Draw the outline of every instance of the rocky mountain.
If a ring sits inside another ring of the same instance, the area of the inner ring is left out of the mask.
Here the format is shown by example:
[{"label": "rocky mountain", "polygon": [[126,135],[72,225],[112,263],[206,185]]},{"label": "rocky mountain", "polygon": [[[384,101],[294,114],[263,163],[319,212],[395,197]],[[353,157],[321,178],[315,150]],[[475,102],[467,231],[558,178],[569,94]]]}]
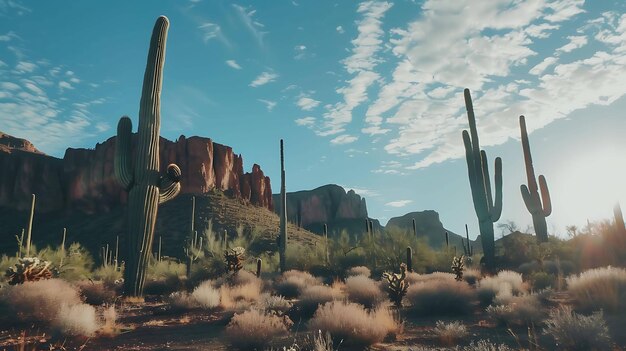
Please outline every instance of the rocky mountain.
[{"label": "rocky mountain", "polygon": [[[450,247],[456,246],[459,254],[463,254],[463,249],[461,239],[466,237],[457,234],[445,228],[440,220],[439,215],[436,211],[429,210],[408,213],[400,217],[393,217],[387,223],[386,228],[397,228],[408,231],[413,232],[413,219],[415,220],[416,226],[416,231],[418,236],[424,236],[428,238],[429,245],[434,248],[439,248],[445,245],[445,232],[448,231],[449,243]],[[476,253],[481,243],[472,241],[471,243],[474,247]]]},{"label": "rocky mountain", "polygon": [[[37,210],[41,212],[66,211],[76,209],[86,213],[108,211],[125,202],[126,194],[116,181],[113,172],[113,163],[115,147],[115,136],[101,144],[97,144],[94,149],[67,149],[62,159],[48,156],[40,152],[28,141],[0,133],[0,206],[21,210],[30,208],[30,193],[37,194]],[[242,156],[234,153],[231,147],[216,143],[210,139],[196,136],[188,138],[181,136],[174,142],[161,138],[160,143],[161,169],[165,169],[169,163],[176,163],[182,170],[182,194],[204,194],[214,190],[219,190],[234,198],[238,198],[269,210],[273,209],[270,180],[265,176],[259,165],[253,165],[251,172],[244,173]]]},{"label": "rocky mountain", "polygon": [[[287,193],[287,213],[288,221],[297,225],[302,228],[319,234],[323,233],[323,225],[327,224],[329,235],[335,235],[346,229],[350,235],[361,234],[365,231],[365,220],[369,218],[365,199],[351,190],[347,192],[341,186],[330,184],[314,189]],[[280,194],[273,194],[274,212],[279,214],[280,208]],[[375,228],[381,228],[378,220],[371,219]]]}]

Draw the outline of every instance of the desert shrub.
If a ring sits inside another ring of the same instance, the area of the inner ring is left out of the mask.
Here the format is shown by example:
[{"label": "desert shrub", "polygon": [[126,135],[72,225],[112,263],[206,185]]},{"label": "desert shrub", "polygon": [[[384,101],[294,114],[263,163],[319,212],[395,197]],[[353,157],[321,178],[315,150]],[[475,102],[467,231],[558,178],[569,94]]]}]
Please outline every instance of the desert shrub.
[{"label": "desert shrub", "polygon": [[179,290],[183,285],[183,284],[180,278],[186,274],[186,265],[170,258],[165,258],[161,260],[151,260],[147,268],[144,293],[148,295],[164,295]]},{"label": "desert shrub", "polygon": [[241,313],[235,314],[226,328],[225,335],[229,343],[235,348],[242,350],[246,350],[261,349],[267,346],[273,338],[286,334],[290,325],[285,319],[275,315],[253,309]]},{"label": "desert shrub", "polygon": [[81,300],[77,289],[65,281],[58,279],[50,279],[32,282],[27,282],[21,285],[9,286],[0,289],[0,315],[11,320],[17,320],[25,322],[50,322],[54,320],[58,313],[61,305],[71,306],[80,304]]},{"label": "desert shrub", "polygon": [[116,297],[115,291],[110,287],[101,282],[86,281],[82,281],[77,284],[80,294],[83,298],[86,303],[92,305],[102,305],[106,303],[110,303],[114,301]]},{"label": "desert shrub", "polygon": [[2,285],[6,280],[5,272],[11,267],[15,267],[13,266],[18,262],[18,258],[14,256],[8,256],[3,254],[0,258],[0,285]]},{"label": "desert shrub", "polygon": [[542,307],[537,296],[528,294],[516,296],[511,295],[505,296],[499,295],[494,300],[494,305],[489,306],[486,310],[489,316],[500,324],[505,326],[518,325],[527,325],[532,323],[536,324],[543,320],[544,315],[542,311]]},{"label": "desert shrub", "polygon": [[368,308],[371,308],[384,300],[385,296],[378,283],[370,278],[360,275],[362,276],[351,276],[346,279],[345,287],[349,300],[363,305]]},{"label": "desert shrub", "polygon": [[536,272],[529,275],[529,280],[533,290],[542,290],[553,286],[555,281],[555,276],[551,274],[544,272]]},{"label": "desert shrub", "polygon": [[505,344],[495,344],[491,342],[492,341],[488,340],[480,340],[477,342],[472,341],[469,345],[465,346],[460,349],[462,351],[514,351],[514,349]]},{"label": "desert shrub", "polygon": [[267,294],[262,294],[259,300],[259,307],[263,310],[267,312],[273,312],[279,314],[283,314],[292,308],[292,303],[287,300],[281,296],[273,295]]},{"label": "desert shrub", "polygon": [[455,344],[457,340],[465,338],[468,334],[467,327],[462,323],[458,321],[447,323],[443,321],[439,320],[433,330],[434,333],[439,339],[442,344],[448,346]]},{"label": "desert shrub", "polygon": [[548,260],[543,262],[543,270],[548,273],[554,275],[558,275],[560,274],[565,275],[569,275],[573,273],[575,269],[575,265],[570,261],[564,260],[562,261],[558,260],[556,261]]},{"label": "desert shrub", "polygon": [[117,312],[114,305],[112,305],[105,308],[102,313],[102,317],[103,323],[101,328],[99,332],[99,335],[111,337],[120,334],[120,329],[117,323]]},{"label": "desert shrub", "polygon": [[510,290],[514,296],[527,291],[523,281],[521,275],[518,273],[510,271],[501,271],[498,275],[484,278],[478,281],[477,292],[478,299],[482,306],[487,306],[491,304],[496,295],[505,290]]},{"label": "desert shrub", "polygon": [[274,285],[274,287],[278,294],[288,298],[293,298],[298,297],[303,289],[308,286],[315,285],[320,285],[321,281],[317,278],[306,272],[294,270],[290,270],[283,273],[278,279]]},{"label": "desert shrub", "polygon": [[310,286],[305,288],[302,292],[298,301],[295,306],[300,318],[310,318],[315,312],[319,305],[332,301],[341,299],[343,295],[341,291],[329,286],[324,285],[322,286]]},{"label": "desert shrub", "polygon": [[607,267],[588,270],[577,275],[572,275],[566,279],[567,284],[567,288],[574,300],[577,308],[584,311],[598,310],[602,309],[606,312],[614,312],[626,309],[626,269],[611,267]]},{"label": "desert shrub", "polygon": [[573,312],[570,307],[565,306],[551,312],[550,317],[546,322],[546,326],[544,333],[550,335],[554,338],[559,349],[568,350],[611,350],[611,341],[608,328],[601,312],[597,312],[589,316],[580,315]]},{"label": "desert shrub", "polygon": [[527,262],[520,264],[516,270],[518,272],[526,276],[539,271],[541,270],[541,266],[539,262],[535,261],[530,261],[532,262]]},{"label": "desert shrub", "polygon": [[92,274],[94,280],[101,281],[106,285],[111,287],[116,285],[116,282],[120,282],[123,277],[123,268],[119,269],[112,265],[108,265],[106,266],[101,266],[96,269]]},{"label": "desert shrub", "polygon": [[61,334],[71,336],[91,336],[100,328],[98,321],[95,308],[87,304],[81,304],[69,305],[65,304],[61,305],[57,315],[52,324],[53,328],[61,333]]},{"label": "desert shrub", "polygon": [[410,310],[414,313],[422,315],[453,315],[470,313],[475,296],[473,291],[467,283],[445,280],[431,280],[410,286],[406,296],[411,305]]},{"label": "desert shrub", "polygon": [[367,312],[364,307],[358,304],[339,301],[333,301],[320,306],[309,323],[309,329],[317,331],[329,332],[337,340],[344,340],[345,344],[351,345],[368,346],[382,341],[388,334],[398,332],[399,328],[398,322],[394,319],[391,313],[388,309],[380,307],[373,311]]},{"label": "desert shrub", "polygon": [[48,247],[38,251],[36,256],[43,260],[50,261],[54,266],[59,268],[59,277],[68,281],[73,281],[86,279],[90,277],[94,262],[92,257],[88,251],[78,243],[73,243],[67,248],[63,250],[60,246],[56,248]]},{"label": "desert shrub", "polygon": [[352,267],[347,271],[347,275],[350,276],[357,276],[361,275],[363,276],[370,277],[371,273],[370,269],[364,266],[355,266],[357,267]]},{"label": "desert shrub", "polygon": [[145,281],[144,290],[144,294],[149,295],[157,295],[159,296],[166,295],[179,290],[183,288],[184,284],[180,277],[176,276],[169,276],[165,278],[155,279],[150,279]]},{"label": "desert shrub", "polygon": [[200,307],[193,297],[192,299],[190,294],[186,292],[175,292],[170,294],[166,300],[171,308],[175,310],[188,310]]},{"label": "desert shrub", "polygon": [[465,268],[463,276],[463,280],[469,284],[469,285],[474,286],[482,276],[480,270],[471,268]]},{"label": "desert shrub", "polygon": [[196,304],[201,308],[210,310],[217,308],[220,304],[221,299],[221,295],[220,290],[214,288],[211,281],[206,281],[195,288],[191,294],[191,297]]},{"label": "desert shrub", "polygon": [[254,284],[262,286],[264,282],[253,273],[245,270],[241,270],[236,274],[226,274],[212,281],[215,287],[220,287],[224,285],[229,285],[234,286],[239,285]]},{"label": "desert shrub", "polygon": [[420,283],[430,281],[441,281],[439,280],[455,281],[455,275],[451,273],[443,272],[432,272],[434,273],[426,274],[408,273],[406,280],[410,285],[414,285]]}]

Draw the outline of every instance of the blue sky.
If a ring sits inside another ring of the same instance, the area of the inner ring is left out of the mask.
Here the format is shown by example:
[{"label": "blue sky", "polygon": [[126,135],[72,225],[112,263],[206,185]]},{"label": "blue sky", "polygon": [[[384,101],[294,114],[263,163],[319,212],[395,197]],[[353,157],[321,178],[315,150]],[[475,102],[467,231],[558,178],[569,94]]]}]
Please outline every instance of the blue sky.
[{"label": "blue sky", "polygon": [[482,146],[487,150],[491,165],[495,156],[503,157],[504,207],[501,221],[514,220],[522,229],[532,222],[518,189],[525,180],[517,116],[526,115],[537,174],[545,174],[553,197],[553,215],[547,219],[550,232],[564,234],[564,226],[612,216],[612,204],[620,199],[626,206],[626,117],[626,4],[622,1],[547,0],[439,1],[182,1],[34,1],[0,0],[0,130],[30,140],[42,151],[61,158],[66,147],[91,147],[113,135],[118,118],[125,114],[136,120],[150,32],[157,15],[167,15],[171,22],[167,50],[162,99],[162,136],[173,140],[182,134],[208,136],[242,154],[247,171],[257,162],[271,178],[276,192],[279,179],[278,139],[285,138],[288,192],[334,183],[354,189],[366,198],[370,215],[385,221],[413,210],[435,209],[446,226],[459,233],[468,222],[474,237],[477,231],[460,131],[468,129],[461,89],[471,88]]}]

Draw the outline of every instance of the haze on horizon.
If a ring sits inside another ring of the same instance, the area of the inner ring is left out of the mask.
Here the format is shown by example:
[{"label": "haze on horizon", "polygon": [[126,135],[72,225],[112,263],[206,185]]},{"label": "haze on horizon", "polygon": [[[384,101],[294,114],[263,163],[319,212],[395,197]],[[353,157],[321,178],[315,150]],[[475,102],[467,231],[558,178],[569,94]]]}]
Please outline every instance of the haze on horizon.
[{"label": "haze on horizon", "polygon": [[272,180],[274,192],[279,190],[278,139],[285,138],[288,191],[306,190],[334,182],[366,197],[369,215],[385,223],[391,217],[426,209],[438,210],[446,227],[460,234],[467,222],[473,238],[478,232],[465,163],[461,131],[468,128],[462,94],[465,87],[472,89],[482,147],[486,149],[492,169],[495,156],[503,158],[504,204],[501,221],[513,220],[523,229],[532,222],[518,190],[526,182],[517,117],[526,115],[536,174],[546,175],[555,211],[547,219],[550,233],[564,235],[566,224],[585,225],[588,220],[610,218],[616,200],[626,206],[626,137],[626,84],[626,5],[623,1],[545,0],[522,1],[500,0],[479,2],[466,0],[414,1],[249,1],[79,2],[63,1],[30,3],[14,0],[0,0],[0,131],[29,140],[42,151],[61,158],[66,147],[91,147],[115,134],[115,125],[121,115],[129,115],[136,122],[149,35],[155,18],[164,13],[171,21],[164,74],[161,135],[172,140],[181,135],[201,135],[230,146],[243,155],[246,171],[256,162]]}]

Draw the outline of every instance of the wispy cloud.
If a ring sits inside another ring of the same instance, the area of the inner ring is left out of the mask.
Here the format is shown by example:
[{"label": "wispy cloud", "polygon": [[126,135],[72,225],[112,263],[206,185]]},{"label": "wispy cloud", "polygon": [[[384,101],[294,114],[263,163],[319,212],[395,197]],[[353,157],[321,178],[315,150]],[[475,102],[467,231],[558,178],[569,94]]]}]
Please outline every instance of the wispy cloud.
[{"label": "wispy cloud", "polygon": [[263,99],[258,99],[258,101],[262,103],[266,106],[267,110],[271,112],[276,106],[277,104],[277,102]]},{"label": "wispy cloud", "polygon": [[240,19],[248,31],[252,34],[259,46],[264,47],[264,37],[267,33],[267,32],[260,30],[265,27],[265,26],[253,17],[256,15],[256,10],[251,7],[244,7],[240,5],[234,4],[232,6],[236,11]]},{"label": "wispy cloud", "polygon": [[398,201],[387,202],[385,205],[390,207],[399,208],[404,207],[409,204],[413,202],[412,200],[396,200]]},{"label": "wispy cloud", "polygon": [[243,68],[234,60],[225,60],[226,64],[230,67],[239,70],[240,70]]},{"label": "wispy cloud", "polygon": [[310,127],[314,126],[316,119],[317,118],[312,117],[308,116],[310,117],[306,117],[300,118],[295,120],[295,123],[300,126],[309,127]]},{"label": "wispy cloud", "polygon": [[569,42],[565,45],[561,47],[556,49],[557,52],[567,53],[579,48],[580,48],[586,44],[587,44],[587,37],[583,35],[584,36],[568,36]]},{"label": "wispy cloud", "polygon": [[[343,96],[343,101],[330,106],[324,116],[324,123],[317,135],[325,136],[342,133],[345,126],[352,121],[352,111],[367,100],[367,89],[380,78],[379,74],[373,71],[374,67],[381,61],[377,56],[382,46],[381,37],[383,33],[381,20],[386,12],[392,7],[392,3],[386,2],[368,1],[360,4],[357,11],[363,17],[357,22],[358,36],[352,40],[352,54],[343,61],[346,71],[354,76],[348,81],[348,85],[339,88],[335,91]],[[336,144],[338,139],[345,140],[345,138],[335,138],[332,142]]]},{"label": "wispy cloud", "polygon": [[307,47],[304,45],[298,45],[294,47],[295,54],[294,59],[296,60],[300,60],[304,58],[305,58],[307,51]]},{"label": "wispy cloud", "polygon": [[203,35],[203,41],[207,44],[210,40],[218,38],[223,40],[223,36],[221,28],[218,24],[210,22],[204,22],[198,26],[198,29],[200,29]]},{"label": "wispy cloud", "polygon": [[264,85],[274,81],[279,77],[277,73],[269,72],[265,71],[267,72],[263,72],[252,81],[249,85],[249,86],[254,87],[256,87]]},{"label": "wispy cloud", "polygon": [[15,0],[0,0],[0,16],[8,16],[15,13],[20,16],[24,15],[28,13],[32,12],[32,10],[24,5],[23,5],[21,1]]},{"label": "wispy cloud", "polygon": [[331,140],[331,144],[340,145],[349,144],[354,142],[359,139],[358,138],[358,137],[346,134],[343,134],[336,137]]},{"label": "wispy cloud", "polygon": [[343,27],[341,26],[337,26],[336,29],[337,32],[341,34],[345,33],[345,31]]}]

